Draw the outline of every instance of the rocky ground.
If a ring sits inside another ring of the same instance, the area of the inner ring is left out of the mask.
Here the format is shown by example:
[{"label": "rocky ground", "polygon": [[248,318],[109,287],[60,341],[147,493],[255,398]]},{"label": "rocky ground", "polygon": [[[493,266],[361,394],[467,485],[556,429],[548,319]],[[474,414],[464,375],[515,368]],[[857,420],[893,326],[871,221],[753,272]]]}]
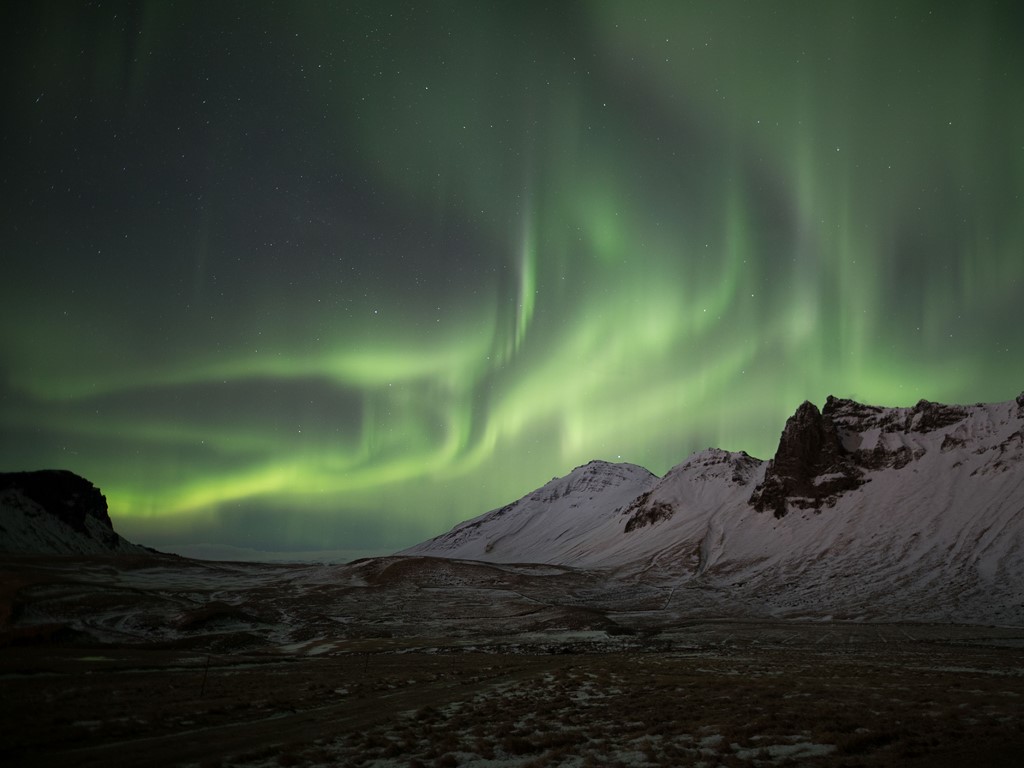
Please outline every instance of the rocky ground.
[{"label": "rocky ground", "polygon": [[[326,568],[211,564],[166,560],[16,558],[1,564],[0,740],[13,765],[34,766],[393,766],[964,765],[1016,765],[1024,751],[1024,631],[1013,628],[691,617],[645,612],[583,611],[573,602],[596,587],[588,575],[543,569],[454,571],[426,579],[413,559]],[[545,579],[552,580],[546,604],[538,590]]]}]

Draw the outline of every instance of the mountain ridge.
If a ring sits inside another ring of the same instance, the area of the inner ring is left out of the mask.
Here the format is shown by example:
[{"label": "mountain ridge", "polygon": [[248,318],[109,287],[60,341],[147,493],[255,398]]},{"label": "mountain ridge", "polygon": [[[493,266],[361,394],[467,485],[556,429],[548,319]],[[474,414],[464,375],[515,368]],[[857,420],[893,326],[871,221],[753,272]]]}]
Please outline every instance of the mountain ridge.
[{"label": "mountain ridge", "polygon": [[[502,508],[480,516],[398,554],[477,560],[497,563],[530,562],[605,570],[623,577],[662,581],[684,586],[721,589],[774,615],[832,612],[849,617],[911,615],[925,620],[1024,621],[1024,392],[1014,400],[991,404],[945,405],[922,400],[912,407],[882,407],[830,396],[821,410],[807,401],[787,420],[774,458],[761,461],[744,453],[712,449],[696,452],[660,478],[636,466],[591,462]],[[586,492],[575,492],[581,471],[599,474],[602,481],[588,480]],[[559,496],[540,491],[556,487],[568,492]]]}]

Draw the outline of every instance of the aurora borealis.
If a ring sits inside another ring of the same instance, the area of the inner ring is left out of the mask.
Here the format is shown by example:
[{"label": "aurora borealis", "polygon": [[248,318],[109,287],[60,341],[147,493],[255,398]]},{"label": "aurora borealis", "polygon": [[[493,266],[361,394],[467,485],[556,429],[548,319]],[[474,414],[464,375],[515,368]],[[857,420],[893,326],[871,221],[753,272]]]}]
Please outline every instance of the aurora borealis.
[{"label": "aurora borealis", "polygon": [[829,393],[885,405],[1008,400],[1024,388],[1024,59],[1018,3],[631,2],[219,3],[156,2],[9,4],[3,16],[2,301],[0,305],[0,470],[67,467],[103,489],[118,531],[139,543],[179,552],[202,542],[268,551],[337,550],[354,555],[398,550],[517,497],[593,458],[634,462],[660,473],[707,445],[771,456],[786,417],[806,398],[821,404]]}]

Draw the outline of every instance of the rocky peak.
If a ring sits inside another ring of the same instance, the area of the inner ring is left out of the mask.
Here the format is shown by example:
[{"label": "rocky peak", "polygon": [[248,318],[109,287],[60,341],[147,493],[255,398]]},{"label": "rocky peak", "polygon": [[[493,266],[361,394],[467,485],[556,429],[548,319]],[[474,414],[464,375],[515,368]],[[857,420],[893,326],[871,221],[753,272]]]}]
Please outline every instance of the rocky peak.
[{"label": "rocky peak", "polygon": [[911,409],[905,431],[912,432],[926,433],[945,428],[963,420],[968,414],[968,409],[962,406],[941,404],[922,399]]},{"label": "rocky peak", "polygon": [[823,417],[835,423],[840,423],[853,428],[862,429],[876,425],[891,409],[886,409],[878,406],[866,405],[850,399],[836,397],[829,394],[822,412]]},{"label": "rocky peak", "polygon": [[[865,484],[871,471],[886,469],[900,469],[923,456],[930,449],[949,451],[964,445],[972,429],[964,425],[981,406],[946,405],[922,399],[912,407],[886,408],[862,404],[853,400],[829,396],[821,413],[811,402],[804,402],[787,422],[782,434],[777,452],[766,469],[763,482],[755,488],[749,502],[759,511],[771,510],[780,518],[791,508],[816,509],[834,505],[839,495]],[[1024,416],[1023,393],[1017,400],[1019,412]]]},{"label": "rocky peak", "polygon": [[0,473],[0,491],[15,490],[78,532],[87,533],[86,518],[93,518],[112,531],[113,527],[109,515],[105,496],[89,481],[67,470],[41,470],[24,472]]},{"label": "rocky peak", "polygon": [[789,506],[820,509],[824,505],[833,505],[839,493],[859,486],[862,482],[862,473],[853,463],[843,446],[833,415],[839,407],[848,410],[856,403],[829,398],[825,415],[810,401],[805,401],[786,422],[775,457],[769,462],[764,479],[754,490],[749,502],[759,511],[772,510],[777,517],[785,515]]},{"label": "rocky peak", "polygon": [[146,549],[127,542],[114,531],[108,511],[105,496],[89,481],[67,470],[41,470],[24,472],[0,473],[0,551],[61,554],[88,553],[142,552]]},{"label": "rocky peak", "polygon": [[794,415],[788,419],[783,431],[774,461],[776,471],[788,474],[793,477],[803,477],[820,464],[823,458],[830,458],[838,452],[840,445],[831,419],[826,421],[816,406],[808,401],[804,401],[798,408]]}]

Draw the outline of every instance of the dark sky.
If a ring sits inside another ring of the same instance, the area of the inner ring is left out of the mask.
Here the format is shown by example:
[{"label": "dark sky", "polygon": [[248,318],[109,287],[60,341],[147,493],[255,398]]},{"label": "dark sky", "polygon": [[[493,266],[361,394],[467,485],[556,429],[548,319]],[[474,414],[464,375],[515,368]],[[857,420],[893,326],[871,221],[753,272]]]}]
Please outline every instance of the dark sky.
[{"label": "dark sky", "polygon": [[785,419],[804,398],[820,403],[830,393],[884,405],[1008,400],[1024,389],[1024,45],[1024,13],[1015,2],[930,3],[570,2],[359,3],[159,2],[8,3],[0,12],[3,99],[0,333],[0,469],[69,468],[105,491],[117,529],[140,543],[178,551],[203,543],[267,550],[393,551],[509,501],[593,458],[632,461],[660,473],[707,445],[771,456]]}]

